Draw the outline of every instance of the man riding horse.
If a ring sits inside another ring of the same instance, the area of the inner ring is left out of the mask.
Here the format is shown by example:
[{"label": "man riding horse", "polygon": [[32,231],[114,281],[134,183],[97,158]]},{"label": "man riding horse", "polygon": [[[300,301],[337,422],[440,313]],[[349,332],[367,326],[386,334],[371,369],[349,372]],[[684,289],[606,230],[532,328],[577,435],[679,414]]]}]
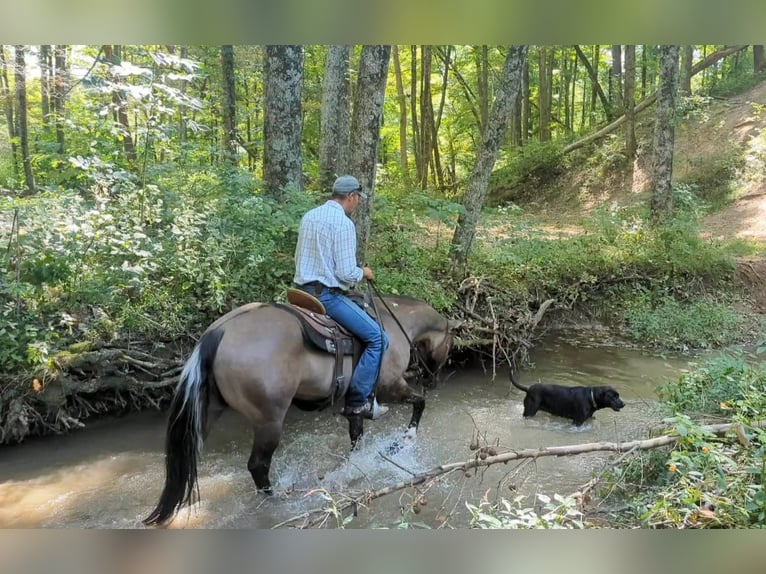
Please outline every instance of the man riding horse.
[{"label": "man riding horse", "polygon": [[333,184],[331,197],[322,205],[308,211],[301,219],[295,255],[295,286],[315,297],[323,304],[328,315],[361,340],[365,348],[353,372],[345,398],[345,407],[341,413],[348,417],[364,416],[368,418],[377,418],[386,412],[389,408],[379,406],[373,395],[383,356],[389,344],[388,337],[380,325],[348,297],[349,292],[361,279],[374,280],[374,274],[370,266],[359,267],[356,262],[356,235],[355,224],[349,217],[366,196],[358,180],[349,174],[337,178]]}]

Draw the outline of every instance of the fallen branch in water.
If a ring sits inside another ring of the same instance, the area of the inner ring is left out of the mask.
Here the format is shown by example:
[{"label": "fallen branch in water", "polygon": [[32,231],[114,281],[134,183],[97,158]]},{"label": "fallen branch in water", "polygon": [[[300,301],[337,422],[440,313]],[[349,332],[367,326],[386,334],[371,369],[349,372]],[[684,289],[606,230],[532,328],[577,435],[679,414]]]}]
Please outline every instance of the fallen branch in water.
[{"label": "fallen branch in water", "polygon": [[[341,514],[351,510],[355,515],[359,506],[367,506],[371,501],[394,492],[419,485],[449,473],[463,472],[466,477],[472,476],[471,470],[522,459],[533,459],[552,456],[568,456],[599,452],[632,453],[671,445],[680,438],[675,434],[666,434],[652,438],[623,442],[601,442],[518,450],[493,455],[497,447],[490,449],[486,447],[479,449],[471,460],[440,465],[422,473],[415,474],[410,478],[374,491],[368,491],[356,497],[348,497],[349,502],[333,507],[332,512]],[[274,528],[280,527],[303,520],[302,528],[310,528],[326,520],[327,508],[308,511],[278,524]],[[701,426],[701,430],[721,436],[732,430],[736,433],[738,441],[742,442],[744,435],[742,423],[723,423]],[[752,423],[748,426],[755,428],[766,428],[766,420]]]}]

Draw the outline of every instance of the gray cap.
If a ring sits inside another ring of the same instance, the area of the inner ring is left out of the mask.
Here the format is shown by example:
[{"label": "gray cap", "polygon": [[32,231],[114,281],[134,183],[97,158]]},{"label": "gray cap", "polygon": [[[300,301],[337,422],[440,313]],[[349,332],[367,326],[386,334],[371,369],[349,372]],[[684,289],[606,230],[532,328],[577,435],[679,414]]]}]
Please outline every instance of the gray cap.
[{"label": "gray cap", "polygon": [[353,192],[359,193],[362,198],[366,200],[367,194],[363,193],[361,185],[355,177],[348,175],[344,175],[337,178],[334,183],[332,188],[333,194],[347,195]]}]

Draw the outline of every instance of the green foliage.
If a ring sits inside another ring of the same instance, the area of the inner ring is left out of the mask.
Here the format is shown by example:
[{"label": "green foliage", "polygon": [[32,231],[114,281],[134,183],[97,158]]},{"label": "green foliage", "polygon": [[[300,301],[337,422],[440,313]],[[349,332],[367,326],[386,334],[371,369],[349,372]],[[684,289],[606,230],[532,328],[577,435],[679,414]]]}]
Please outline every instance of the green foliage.
[{"label": "green foliage", "polygon": [[370,243],[370,262],[375,270],[377,286],[386,292],[411,295],[428,300],[436,309],[446,309],[454,300],[455,292],[450,289],[448,277],[449,245],[456,216],[463,211],[463,207],[447,200],[433,198],[422,191],[403,195],[393,202],[384,193],[376,197],[374,222]]},{"label": "green foliage", "polygon": [[489,268],[507,284],[518,285],[526,291],[540,290],[546,293],[568,294],[566,300],[573,301],[596,288],[607,287],[614,284],[613,278],[627,276],[650,277],[662,283],[685,284],[693,277],[706,282],[715,283],[731,275],[734,269],[734,261],[717,245],[700,237],[695,221],[688,219],[678,219],[658,227],[652,226],[646,216],[646,210],[625,209],[615,210],[599,209],[591,220],[584,222],[585,233],[563,238],[552,238],[539,231],[530,233],[524,223],[511,221],[504,235],[495,232],[491,240],[483,241],[477,248],[470,267],[473,272],[484,275]]},{"label": "green foliage", "polygon": [[299,218],[315,201],[310,194],[289,193],[283,205],[252,192],[252,182],[233,180],[225,174],[199,172],[187,177],[178,174],[142,188],[122,178],[104,183],[93,199],[74,193],[43,193],[30,200],[9,200],[6,207],[18,209],[22,232],[12,253],[20,253],[5,276],[0,298],[3,308],[0,336],[4,344],[0,360],[1,370],[35,369],[43,365],[56,348],[81,338],[108,342],[117,337],[165,340],[188,334],[191,325],[202,326],[235,305],[254,300],[274,300],[292,280],[292,257]]},{"label": "green foliage", "polygon": [[488,205],[509,201],[515,201],[522,197],[532,197],[539,192],[542,185],[561,173],[565,165],[562,142],[546,141],[548,142],[530,141],[526,146],[513,148],[507,153],[507,157],[499,157],[498,166],[491,174],[488,190]]},{"label": "green foliage", "polygon": [[672,348],[703,348],[724,346],[740,340],[745,324],[745,318],[728,304],[700,299],[680,300],[672,295],[641,290],[637,290],[625,301],[623,309],[627,331],[634,339],[647,343]]},{"label": "green foliage", "polygon": [[701,365],[693,371],[683,374],[678,380],[666,383],[658,389],[659,396],[669,412],[699,413],[708,415],[741,416],[749,417],[757,415],[766,409],[766,366],[759,363],[748,363],[741,352],[729,351]]},{"label": "green foliage", "polygon": [[[620,464],[611,474],[604,489],[630,498],[633,515],[640,525],[652,527],[766,527],[766,498],[763,487],[766,476],[766,433],[751,422],[760,420],[766,406],[766,368],[761,362],[750,362],[741,351],[731,351],[709,360],[675,380],[662,385],[659,390],[661,412],[667,414],[677,440],[669,450],[656,450]],[[717,436],[691,418],[690,414],[729,417],[743,425],[722,438]]]},{"label": "green foliage", "polygon": [[483,500],[478,506],[466,502],[467,508],[471,514],[471,527],[482,529],[578,529],[585,528],[582,513],[579,509],[577,500],[572,497],[566,497],[556,494],[552,497],[542,494],[537,494],[538,507],[525,507],[526,497],[522,495],[515,497],[512,501],[502,498],[499,502],[493,503]]},{"label": "green foliage", "polygon": [[705,208],[705,212],[718,209],[735,198],[735,194],[737,175],[744,165],[744,156],[739,150],[731,150],[717,157],[709,159],[699,163],[682,182],[674,186],[675,199],[696,198]]}]

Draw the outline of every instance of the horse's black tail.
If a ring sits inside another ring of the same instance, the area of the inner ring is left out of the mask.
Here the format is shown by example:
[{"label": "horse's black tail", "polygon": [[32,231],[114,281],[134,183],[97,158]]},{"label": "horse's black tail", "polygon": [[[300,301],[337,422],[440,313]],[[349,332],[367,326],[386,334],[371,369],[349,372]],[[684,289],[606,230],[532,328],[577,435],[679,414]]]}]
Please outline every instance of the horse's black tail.
[{"label": "horse's black tail", "polygon": [[509,371],[509,376],[511,381],[514,386],[526,392],[530,389],[519,383],[516,379],[512,370]]},{"label": "horse's black tail", "polygon": [[223,333],[222,329],[215,329],[203,335],[183,369],[170,408],[166,437],[165,483],[157,506],[143,522],[147,526],[163,525],[174,516],[178,509],[193,502],[198,499],[197,464],[202,451],[205,422],[209,400],[210,384],[214,382],[212,371],[213,364]]}]

